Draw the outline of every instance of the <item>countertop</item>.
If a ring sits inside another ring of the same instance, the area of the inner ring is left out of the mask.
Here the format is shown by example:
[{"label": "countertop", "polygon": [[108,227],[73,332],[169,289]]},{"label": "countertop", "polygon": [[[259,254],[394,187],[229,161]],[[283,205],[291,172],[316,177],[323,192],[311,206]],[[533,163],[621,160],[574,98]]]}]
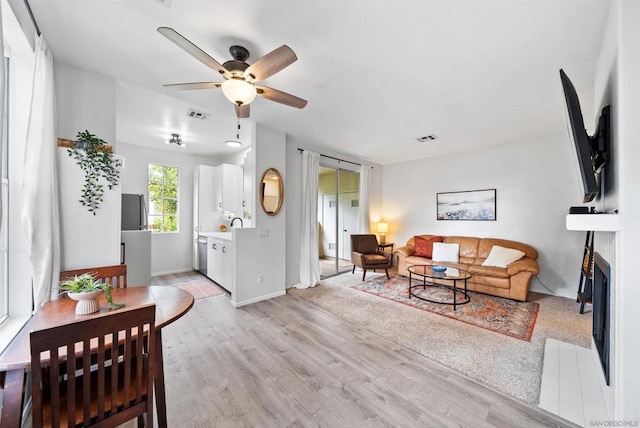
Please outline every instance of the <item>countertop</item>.
[{"label": "countertop", "polygon": [[232,239],[232,233],[233,232],[230,231],[226,232],[200,232],[199,235],[214,238],[222,239],[231,241]]}]

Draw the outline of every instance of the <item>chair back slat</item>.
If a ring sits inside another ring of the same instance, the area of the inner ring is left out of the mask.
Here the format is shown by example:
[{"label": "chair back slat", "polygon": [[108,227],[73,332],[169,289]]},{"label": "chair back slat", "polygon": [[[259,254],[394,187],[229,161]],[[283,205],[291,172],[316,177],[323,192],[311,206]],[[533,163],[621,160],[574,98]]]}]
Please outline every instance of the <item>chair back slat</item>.
[{"label": "chair back slat", "polygon": [[[69,359],[66,363],[66,374],[67,378],[66,383],[67,388],[66,393],[66,397],[75,397],[76,393],[76,366],[75,361]],[[76,400],[67,400],[67,426],[73,426],[75,422],[76,407]],[[66,343],[65,355],[75,355],[75,342]],[[56,385],[60,385],[57,381]],[[53,385],[53,378],[52,383]]]},{"label": "chair back slat", "polygon": [[[155,330],[155,304],[138,307],[91,315],[66,324],[31,332],[33,414],[32,419],[34,427],[53,426],[117,426],[133,418],[145,415],[150,426],[153,419],[153,357]],[[49,376],[45,379],[42,375],[47,372]]]},{"label": "chair back slat", "polygon": [[98,267],[86,268],[64,271],[60,272],[60,280],[62,281],[75,276],[79,276],[86,273],[91,273],[98,279],[103,282],[108,283],[114,288],[127,288],[127,266],[123,264],[122,265],[118,265]]}]

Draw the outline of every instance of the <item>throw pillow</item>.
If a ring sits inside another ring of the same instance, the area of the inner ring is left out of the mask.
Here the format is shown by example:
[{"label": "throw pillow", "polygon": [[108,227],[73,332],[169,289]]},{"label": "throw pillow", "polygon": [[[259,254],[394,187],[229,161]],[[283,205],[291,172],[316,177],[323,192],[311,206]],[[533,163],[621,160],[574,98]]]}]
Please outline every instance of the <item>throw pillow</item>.
[{"label": "throw pillow", "polygon": [[431,259],[433,250],[433,244],[436,242],[443,242],[443,236],[437,236],[427,239],[420,236],[414,236],[414,255]]},{"label": "throw pillow", "polygon": [[519,250],[494,245],[491,250],[489,255],[482,264],[484,266],[492,266],[506,268],[510,264],[524,257],[525,253]]},{"label": "throw pillow", "polygon": [[450,244],[446,243],[442,243],[435,242],[433,245],[433,255],[432,259],[435,261],[446,262],[458,263],[459,259],[459,243],[453,243]]}]

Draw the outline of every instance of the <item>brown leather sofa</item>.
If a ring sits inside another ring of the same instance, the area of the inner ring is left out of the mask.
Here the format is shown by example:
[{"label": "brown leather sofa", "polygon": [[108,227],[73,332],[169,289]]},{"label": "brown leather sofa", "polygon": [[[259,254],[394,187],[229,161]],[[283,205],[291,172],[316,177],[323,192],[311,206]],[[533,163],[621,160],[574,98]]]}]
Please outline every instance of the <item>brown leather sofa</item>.
[{"label": "brown leather sofa", "polygon": [[[538,253],[533,247],[519,242],[500,239],[459,236],[443,236],[443,243],[459,243],[459,263],[440,263],[434,262],[430,259],[416,256],[414,252],[414,238],[409,239],[406,245],[398,248],[394,253],[398,259],[398,274],[405,276],[409,275],[407,268],[412,265],[422,265],[441,264],[458,268],[468,271],[472,276],[467,282],[468,289],[474,291],[526,302],[531,278],[539,273],[539,267],[537,261]],[[490,266],[481,266],[494,245],[520,250],[525,253],[524,257],[510,264],[505,268]],[[418,235],[426,239],[430,239],[439,235]]]}]

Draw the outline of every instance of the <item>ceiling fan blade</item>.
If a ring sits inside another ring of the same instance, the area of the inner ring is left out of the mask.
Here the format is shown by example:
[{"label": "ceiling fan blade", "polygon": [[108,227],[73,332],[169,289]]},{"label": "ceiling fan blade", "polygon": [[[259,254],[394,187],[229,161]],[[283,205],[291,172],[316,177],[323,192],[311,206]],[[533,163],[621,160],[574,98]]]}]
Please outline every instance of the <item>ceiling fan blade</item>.
[{"label": "ceiling fan blade", "polygon": [[241,106],[235,105],[235,109],[237,117],[240,118],[249,118],[250,114],[250,104],[246,104]]},{"label": "ceiling fan blade", "polygon": [[248,67],[245,71],[245,76],[254,81],[262,81],[274,74],[283,69],[297,60],[296,54],[286,45],[285,44],[260,58]]},{"label": "ceiling fan blade", "polygon": [[167,84],[163,85],[165,88],[177,90],[186,90],[207,89],[212,89],[221,87],[221,82],[195,82],[193,83]]},{"label": "ceiling fan blade", "polygon": [[263,86],[256,86],[257,91],[257,95],[263,98],[293,107],[300,109],[304,108],[307,104],[307,101],[303,99],[287,93],[271,88]]},{"label": "ceiling fan blade", "polygon": [[229,73],[223,66],[201,49],[183,36],[171,28],[167,27],[160,27],[156,30],[195,58],[213,70],[218,72],[228,78],[230,77]]}]

